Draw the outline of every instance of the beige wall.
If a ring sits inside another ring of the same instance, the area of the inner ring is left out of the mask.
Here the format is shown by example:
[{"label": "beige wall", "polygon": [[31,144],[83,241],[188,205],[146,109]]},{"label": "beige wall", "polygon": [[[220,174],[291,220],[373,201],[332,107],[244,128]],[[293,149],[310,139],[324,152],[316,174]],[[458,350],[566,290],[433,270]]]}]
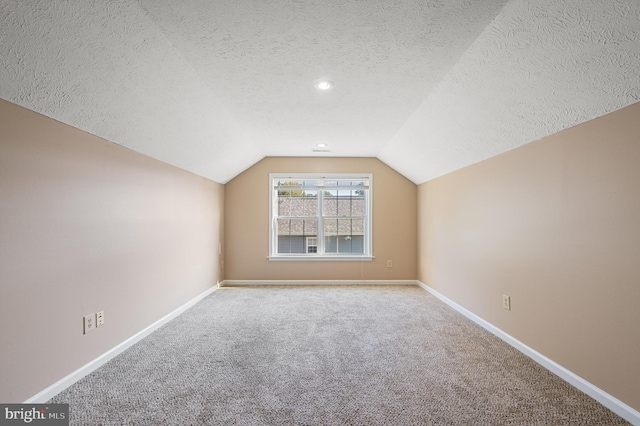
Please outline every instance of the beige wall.
[{"label": "beige wall", "polygon": [[[291,158],[272,157],[264,159],[225,185],[225,279],[237,280],[398,280],[416,280],[416,185],[411,182],[375,158]],[[305,173],[373,173],[373,261],[269,261],[267,257],[269,253],[269,174],[278,172]],[[388,259],[393,260],[393,267],[388,269],[386,263]]]},{"label": "beige wall", "polygon": [[[639,411],[640,408],[640,103],[419,186],[418,194],[419,252],[418,279],[541,353]],[[501,309],[502,293],[512,297],[512,312]]]},{"label": "beige wall", "polygon": [[[217,242],[222,240],[224,186],[177,169],[6,102],[0,102],[0,402],[21,402],[92,360],[222,280]],[[82,316],[105,310],[106,324],[87,335],[82,335]]]}]

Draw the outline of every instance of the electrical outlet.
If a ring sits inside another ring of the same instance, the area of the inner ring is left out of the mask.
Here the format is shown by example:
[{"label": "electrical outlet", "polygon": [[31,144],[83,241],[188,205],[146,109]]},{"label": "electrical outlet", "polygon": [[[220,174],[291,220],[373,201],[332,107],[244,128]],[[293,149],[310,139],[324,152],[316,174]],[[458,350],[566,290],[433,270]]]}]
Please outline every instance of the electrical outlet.
[{"label": "electrical outlet", "polygon": [[387,260],[387,266],[388,268],[392,268],[393,266],[393,261],[391,260]]},{"label": "electrical outlet", "polygon": [[504,295],[503,293],[502,304],[503,309],[507,310],[511,310],[510,296],[508,295]]},{"label": "electrical outlet", "polygon": [[86,334],[94,330],[95,330],[96,324],[96,316],[95,314],[91,314],[83,317],[84,330],[84,334]]},{"label": "electrical outlet", "polygon": [[104,323],[104,311],[101,311],[96,313],[96,327],[99,327],[103,325]]}]

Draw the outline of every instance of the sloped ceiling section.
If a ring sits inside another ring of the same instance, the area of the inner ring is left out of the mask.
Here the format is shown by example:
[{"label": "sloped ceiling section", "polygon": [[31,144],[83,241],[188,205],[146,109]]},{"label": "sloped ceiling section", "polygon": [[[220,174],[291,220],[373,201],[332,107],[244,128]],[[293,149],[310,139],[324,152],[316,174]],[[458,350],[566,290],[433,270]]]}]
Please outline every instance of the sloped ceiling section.
[{"label": "sloped ceiling section", "polygon": [[488,158],[639,101],[640,97],[640,1],[589,1],[510,1],[482,33],[379,154],[380,159],[403,173],[417,184]]},{"label": "sloped ceiling section", "polygon": [[[0,0],[0,97],[152,157],[219,182],[226,182],[265,156],[376,156],[418,184],[628,105],[640,100],[640,3],[636,0],[536,0],[304,0],[111,0]],[[315,90],[314,81],[329,78],[336,85],[329,93]],[[317,143],[328,143],[329,153],[312,153]]]},{"label": "sloped ceiling section", "polygon": [[0,97],[149,156],[219,182],[225,181],[262,158],[265,153],[250,137],[180,52],[135,1],[86,1],[82,0],[60,1],[1,1],[2,16],[0,52]]}]

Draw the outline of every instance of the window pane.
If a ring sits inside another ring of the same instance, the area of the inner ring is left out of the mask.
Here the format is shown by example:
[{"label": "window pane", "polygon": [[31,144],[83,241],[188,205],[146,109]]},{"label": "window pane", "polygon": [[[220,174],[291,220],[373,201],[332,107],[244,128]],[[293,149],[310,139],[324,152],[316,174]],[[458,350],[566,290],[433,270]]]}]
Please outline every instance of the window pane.
[{"label": "window pane", "polygon": [[278,195],[277,199],[278,207],[278,216],[293,216],[300,217],[317,216],[318,214],[317,190],[278,190]]},{"label": "window pane", "polygon": [[311,189],[316,189],[318,185],[318,181],[314,180],[308,180],[289,179],[285,180],[282,180],[275,182],[275,185],[279,195],[290,195],[301,194],[301,193]]},{"label": "window pane", "polygon": [[364,219],[358,218],[334,218],[330,219],[325,219],[324,226],[324,231],[326,236],[337,235],[347,235],[351,236],[356,235],[364,235]]},{"label": "window pane", "polygon": [[339,190],[337,193],[336,201],[337,207],[337,216],[350,216],[350,201],[349,191]]},{"label": "window pane", "polygon": [[331,191],[332,193],[325,192],[323,200],[323,216],[337,216],[338,208],[338,197],[334,194],[338,191]]},{"label": "window pane", "polygon": [[337,253],[337,236],[325,236],[325,253],[333,254]]},{"label": "window pane", "polygon": [[325,253],[351,253],[364,254],[364,219],[348,219],[338,218],[336,219],[326,219],[324,223],[325,249]]},{"label": "window pane", "polygon": [[361,195],[357,195],[358,191],[353,191],[357,193],[356,194],[352,201],[351,208],[352,216],[362,217],[366,216],[366,212],[365,201],[364,193]]},{"label": "window pane", "polygon": [[303,254],[305,246],[304,245],[304,238],[301,236],[284,236],[278,235],[278,242],[277,253],[282,254]]},{"label": "window pane", "polygon": [[332,191],[326,191],[325,193],[323,205],[323,216],[328,217],[334,216],[343,217],[349,217],[353,216],[360,217],[365,217],[365,203],[364,192],[357,190],[334,190]]},{"label": "window pane", "polygon": [[302,204],[302,216],[318,216],[318,206],[317,191],[315,190],[311,191],[307,190],[304,196],[300,199]]},{"label": "window pane", "polygon": [[317,219],[277,219],[277,253],[289,254],[290,253],[305,253],[306,247],[306,239],[309,237],[317,237]]}]

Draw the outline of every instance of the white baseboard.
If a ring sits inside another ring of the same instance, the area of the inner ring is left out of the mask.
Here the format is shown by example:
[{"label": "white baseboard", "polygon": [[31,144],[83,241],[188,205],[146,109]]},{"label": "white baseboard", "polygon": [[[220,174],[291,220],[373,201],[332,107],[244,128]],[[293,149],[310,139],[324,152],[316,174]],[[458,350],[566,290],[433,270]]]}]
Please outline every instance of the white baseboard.
[{"label": "white baseboard", "polygon": [[92,372],[127,349],[143,339],[159,328],[173,319],[219,288],[219,283],[194,298],[147,327],[90,362],[43,390],[24,401],[24,403],[44,403],[65,389]]},{"label": "white baseboard", "polygon": [[640,412],[636,410],[589,382],[562,366],[543,355],[496,327],[420,281],[416,284],[448,305],[515,348],[575,387],[588,395],[618,415],[634,425],[640,425]]},{"label": "white baseboard", "polygon": [[416,286],[416,280],[225,280],[219,284],[221,287],[244,286],[299,286],[322,285],[407,285]]}]

